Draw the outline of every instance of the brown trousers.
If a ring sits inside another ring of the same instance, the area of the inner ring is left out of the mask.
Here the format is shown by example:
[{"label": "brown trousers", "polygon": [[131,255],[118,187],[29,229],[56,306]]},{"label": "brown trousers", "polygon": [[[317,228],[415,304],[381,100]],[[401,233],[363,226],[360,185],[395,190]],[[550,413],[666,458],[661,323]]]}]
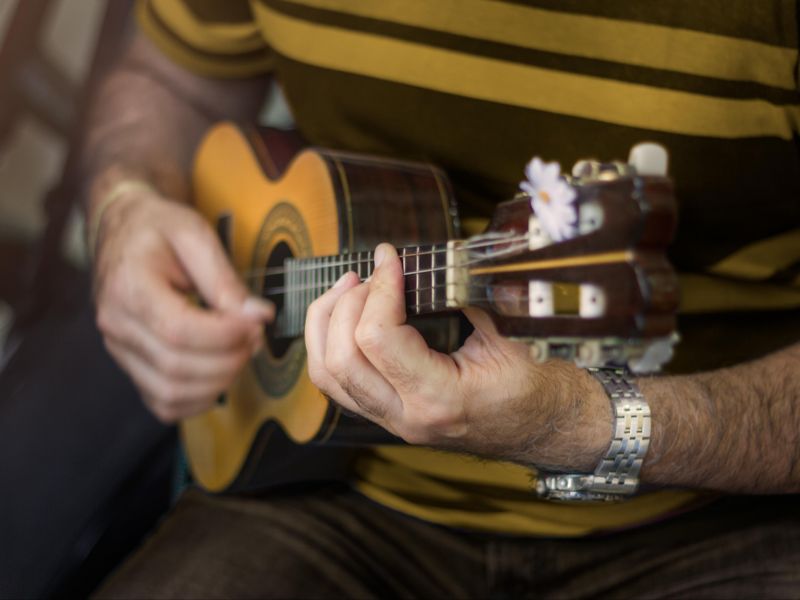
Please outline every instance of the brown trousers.
[{"label": "brown trousers", "polygon": [[196,490],[187,491],[153,537],[96,593],[101,598],[579,598],[800,598],[800,505],[797,497],[726,497],[696,511],[628,531],[579,539],[558,539],[483,535],[435,526],[383,508],[345,487],[329,487],[273,495],[268,499],[210,497]]}]

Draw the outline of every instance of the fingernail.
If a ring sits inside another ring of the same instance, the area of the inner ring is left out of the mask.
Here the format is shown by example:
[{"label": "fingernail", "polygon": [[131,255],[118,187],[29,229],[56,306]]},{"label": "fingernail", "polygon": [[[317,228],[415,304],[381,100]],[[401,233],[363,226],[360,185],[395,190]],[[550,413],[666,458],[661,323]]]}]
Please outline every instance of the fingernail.
[{"label": "fingernail", "polygon": [[382,244],[376,247],[374,254],[374,263],[376,270],[384,260],[386,251]]},{"label": "fingernail", "polygon": [[345,281],[349,274],[349,272],[341,276],[336,282],[333,286],[333,288],[336,288],[341,286]]},{"label": "fingernail", "polygon": [[260,319],[270,319],[273,315],[273,307],[271,303],[263,299],[253,296],[246,299],[241,308],[241,312],[244,316],[257,318]]}]

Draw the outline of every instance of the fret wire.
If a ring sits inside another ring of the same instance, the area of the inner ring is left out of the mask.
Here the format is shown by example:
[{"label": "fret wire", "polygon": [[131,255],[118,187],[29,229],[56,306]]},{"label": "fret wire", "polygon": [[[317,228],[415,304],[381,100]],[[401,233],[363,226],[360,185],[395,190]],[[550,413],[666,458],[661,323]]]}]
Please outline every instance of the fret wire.
[{"label": "fret wire", "polygon": [[311,285],[310,284],[310,277],[313,272],[313,268],[303,271],[303,276],[304,286],[301,312],[306,312],[308,308],[308,296],[310,292]]},{"label": "fret wire", "polygon": [[[435,307],[436,303],[436,290],[435,286],[436,282],[436,275],[434,270],[436,266],[436,254],[432,253],[431,258],[431,270],[430,268],[431,276],[431,302]],[[435,244],[433,248],[435,249]]]},{"label": "fret wire", "polygon": [[307,312],[309,304],[308,299],[311,289],[311,279],[313,272],[313,268],[304,271],[304,280],[305,284],[303,298],[302,312]]},{"label": "fret wire", "polygon": [[310,259],[308,265],[310,268],[303,271],[304,290],[300,313],[306,313],[310,304],[309,299],[311,292],[313,283],[312,280],[314,271],[313,264],[314,259]]},{"label": "fret wire", "polygon": [[[283,310],[279,316],[280,321],[283,325],[282,329],[288,334],[289,330],[287,322],[291,315],[291,295],[287,294],[283,304]],[[290,279],[291,274],[288,268],[288,260],[283,264],[287,266],[287,272],[284,278],[284,282],[290,283]]]},{"label": "fret wire", "polygon": [[406,282],[406,277],[410,276],[405,272],[408,271],[408,258],[407,256],[408,252],[408,248],[404,246],[400,251],[400,263],[403,268],[403,288],[408,290],[408,286]]},{"label": "fret wire", "polygon": [[314,291],[316,286],[316,278],[318,271],[316,265],[318,259],[314,257],[312,264],[314,268],[311,269],[309,273],[309,279],[310,283],[308,292],[306,298],[305,310],[307,311],[309,307],[313,300]]},{"label": "fret wire", "polygon": [[[294,304],[293,309],[293,321],[292,328],[293,332],[298,332],[298,316],[301,311],[300,301],[301,303],[300,290],[298,289],[293,295]],[[293,264],[293,278],[295,286],[299,289],[300,285],[300,273],[297,269],[297,264],[296,260]]]},{"label": "fret wire", "polygon": [[[415,296],[417,305],[419,306],[420,298],[420,284],[419,280],[420,270],[420,256],[419,254],[420,250],[420,246],[417,246],[416,250],[415,261],[415,274],[414,272],[415,280],[415,286],[416,292]],[[419,310],[416,311],[419,312]]]},{"label": "fret wire", "polygon": [[[284,308],[282,316],[285,332],[290,335],[291,329],[291,325],[290,320],[292,316],[292,309],[291,305],[293,294],[288,294],[284,300]],[[291,277],[292,273],[289,269],[290,265],[288,261],[284,263],[287,267],[287,273],[283,280],[291,285]]]},{"label": "fret wire", "polygon": [[[298,298],[298,290],[292,290],[292,294],[291,294],[293,306],[292,307],[292,321],[290,324],[291,332],[296,332],[296,327],[295,322],[297,317],[296,316],[298,309],[296,305]],[[297,277],[298,275],[296,269],[294,268],[294,264],[292,264],[291,274],[291,278],[293,285],[295,288],[298,286]]]},{"label": "fret wire", "polygon": [[335,274],[331,265],[331,259],[326,260],[326,280],[328,283],[326,287],[326,291],[332,287],[336,283]]}]

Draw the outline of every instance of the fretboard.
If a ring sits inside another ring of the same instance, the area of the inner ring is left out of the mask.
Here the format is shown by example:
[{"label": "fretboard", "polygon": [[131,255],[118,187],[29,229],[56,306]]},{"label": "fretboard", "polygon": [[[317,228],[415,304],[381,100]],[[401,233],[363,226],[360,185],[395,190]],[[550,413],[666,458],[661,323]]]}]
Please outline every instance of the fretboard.
[{"label": "fretboard", "polygon": [[[331,256],[298,259],[292,258],[284,261],[284,301],[275,326],[275,336],[280,337],[297,337],[303,334],[306,312],[311,303],[331,287],[345,272],[354,271],[363,282],[371,276],[374,266],[372,250]],[[445,311],[447,305],[446,290],[446,267],[447,245],[442,244],[401,247],[398,251],[404,270],[406,310],[409,316]]]}]

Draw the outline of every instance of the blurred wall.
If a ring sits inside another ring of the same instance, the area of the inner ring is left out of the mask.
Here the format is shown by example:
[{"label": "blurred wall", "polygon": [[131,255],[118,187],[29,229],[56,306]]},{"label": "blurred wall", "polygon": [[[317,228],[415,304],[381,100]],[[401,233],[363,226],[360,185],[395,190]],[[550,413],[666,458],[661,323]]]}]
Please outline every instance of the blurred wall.
[{"label": "blurred wall", "polygon": [[[32,118],[23,118],[8,142],[0,151],[0,237],[32,239],[41,232],[43,225],[41,199],[58,178],[66,153],[65,143]],[[44,51],[73,82],[80,83],[86,75],[106,0],[58,0],[48,19],[41,42]],[[19,0],[0,0],[0,37],[5,36],[13,12]],[[77,220],[71,230],[68,253],[76,262],[81,260],[80,230]]]}]

